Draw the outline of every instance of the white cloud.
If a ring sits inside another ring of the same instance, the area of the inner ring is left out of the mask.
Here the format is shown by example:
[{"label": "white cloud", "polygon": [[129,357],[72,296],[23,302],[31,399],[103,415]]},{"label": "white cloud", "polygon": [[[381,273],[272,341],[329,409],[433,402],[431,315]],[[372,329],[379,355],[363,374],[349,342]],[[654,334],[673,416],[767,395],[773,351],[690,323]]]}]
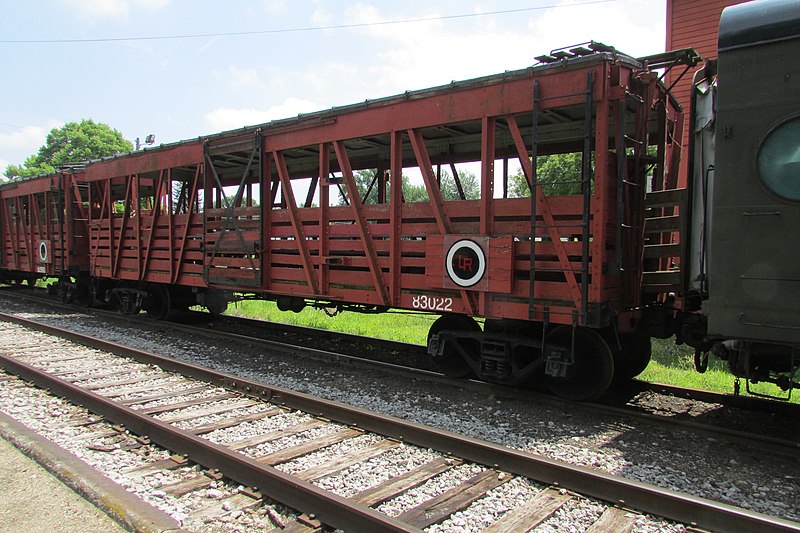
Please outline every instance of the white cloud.
[{"label": "white cloud", "polygon": [[131,10],[142,9],[153,11],[162,9],[168,5],[171,0],[60,0],[61,3],[74,11],[77,17],[87,22],[96,22],[101,20],[110,19],[124,20],[129,18]]},{"label": "white cloud", "polygon": [[59,127],[63,124],[58,121],[52,120],[47,122],[45,126],[27,126],[8,133],[0,133],[0,150],[27,151],[31,154],[35,152],[45,143],[47,135],[53,128]]},{"label": "white cloud", "polygon": [[327,10],[323,7],[317,7],[312,14],[312,23],[317,26],[330,26],[333,16],[330,11]]},{"label": "white cloud", "polygon": [[[371,24],[361,30],[374,37],[408,42],[430,33],[443,32],[445,21],[435,19],[444,14],[437,11],[416,12],[405,14],[398,14],[391,17],[386,17],[382,15],[377,7],[368,4],[358,3],[345,10],[346,24]],[[419,19],[419,21],[393,25],[392,20]]]},{"label": "white cloud", "polygon": [[0,175],[4,172],[5,168],[10,164],[22,165],[27,157],[38,152],[39,148],[45,144],[47,136],[51,129],[63,126],[62,122],[51,120],[42,126],[27,126],[8,132],[0,133],[0,153],[2,156],[0,159]]},{"label": "white cloud", "polygon": [[103,19],[127,19],[129,15],[129,4],[128,0],[61,0],[61,3],[74,10],[78,17],[87,21],[92,22]]},{"label": "white cloud", "polygon": [[[663,51],[665,44],[665,22],[666,16],[664,2],[651,0],[623,0],[606,4],[594,4],[582,5],[578,0],[562,0],[557,8],[549,10],[529,22],[529,28],[539,41],[550,46],[544,53],[552,49],[594,40],[613,46],[622,52],[636,56],[643,56]],[[637,25],[631,15],[635,10],[642,10],[653,14],[647,26]]]},{"label": "white cloud", "polygon": [[364,4],[359,2],[349,7],[345,10],[345,16],[349,19],[351,23],[358,24],[365,24],[369,23],[373,24],[378,23],[385,22],[385,18],[380,13],[377,7],[369,4]]},{"label": "white cloud", "polygon": [[[335,85],[339,92],[351,94],[358,93],[359,85],[363,82],[360,70],[356,65],[334,61],[322,64],[316,64],[311,68],[306,69],[299,73],[298,81],[292,82],[298,84],[302,87],[313,88],[317,88],[321,90],[320,96],[326,95],[330,98],[329,92],[331,85]],[[335,102],[337,104],[346,104],[352,102]],[[325,102],[333,104],[334,102]]]},{"label": "white cloud", "polygon": [[47,134],[47,131],[40,127],[33,126],[29,126],[10,133],[0,133],[0,149],[22,150],[28,148],[37,148],[43,144]]},{"label": "white cloud", "polygon": [[[369,39],[377,57],[370,72],[378,78],[375,86],[379,94],[390,94],[508,70],[522,68],[534,63],[534,57],[554,49],[592,40],[602,41],[632,55],[644,55],[664,51],[664,17],[654,16],[648,25],[636,25],[630,14],[637,10],[664,11],[663,0],[620,0],[610,3],[580,5],[583,0],[561,0],[557,7],[542,11],[474,18],[469,29],[447,20],[428,20],[406,24],[384,24],[352,30]],[[346,10],[347,23],[381,23],[399,16],[386,17],[373,5],[358,3]],[[527,24],[516,24],[516,32],[502,22],[511,16],[528,18]],[[430,19],[443,14],[434,12],[415,14],[414,18]]]},{"label": "white cloud", "polygon": [[215,78],[224,80],[236,86],[261,89],[266,88],[266,84],[261,80],[256,69],[252,68],[241,68],[235,65],[230,65],[226,71],[215,70],[211,71]]},{"label": "white cloud", "polygon": [[215,131],[235,129],[248,125],[261,124],[272,120],[292,117],[302,113],[306,113],[318,110],[319,106],[313,102],[293,97],[290,97],[281,104],[270,107],[264,110],[252,108],[218,108],[208,113],[204,117]]},{"label": "white cloud", "polygon": [[270,14],[275,16],[284,15],[289,12],[288,7],[286,0],[264,0],[263,4],[266,11]]},{"label": "white cloud", "polygon": [[172,0],[136,0],[135,5],[151,11],[158,10],[165,8]]}]

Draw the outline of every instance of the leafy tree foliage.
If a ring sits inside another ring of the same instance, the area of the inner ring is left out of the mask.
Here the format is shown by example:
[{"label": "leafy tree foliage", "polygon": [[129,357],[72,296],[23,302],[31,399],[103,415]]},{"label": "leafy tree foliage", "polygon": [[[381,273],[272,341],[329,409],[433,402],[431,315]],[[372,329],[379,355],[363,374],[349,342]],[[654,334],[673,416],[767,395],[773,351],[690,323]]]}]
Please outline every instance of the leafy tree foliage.
[{"label": "leafy tree foliage", "polygon": [[[459,181],[463,190],[465,199],[472,200],[480,198],[480,186],[477,178],[474,173],[463,170],[458,171]],[[443,171],[441,179],[441,189],[444,200],[454,200],[461,199],[456,182],[451,175],[447,171]]]},{"label": "leafy tree foliage", "polygon": [[[378,195],[378,184],[373,182],[377,173],[377,169],[368,169],[366,170],[358,170],[353,173],[354,180],[356,184],[360,201],[366,203],[377,203]],[[346,186],[343,179],[338,188],[338,205],[347,205],[350,201]],[[336,189],[332,188],[332,194]],[[366,201],[363,200],[366,195]]]},{"label": "leafy tree foliage", "polygon": [[[581,192],[581,175],[582,153],[567,153],[537,157],[537,178],[546,196],[576,194]],[[509,195],[513,197],[530,197],[530,189],[521,168],[515,175],[509,177]]]},{"label": "leafy tree foliage", "polygon": [[[374,204],[378,202],[379,192],[379,185],[376,179],[377,171],[376,169],[371,169],[367,170],[361,170],[354,172],[354,178],[358,188],[359,196],[362,200],[363,203],[367,203]],[[364,199],[366,194],[366,202]]]},{"label": "leafy tree foliage", "polygon": [[402,186],[403,190],[403,197],[406,203],[421,202],[429,201],[429,196],[426,187],[422,184],[416,185],[410,182],[409,178],[404,177]]},{"label": "leafy tree foliage", "polygon": [[[366,198],[365,204],[374,204],[378,202],[378,184],[374,182],[376,173],[375,169],[354,171],[354,177],[359,193],[359,198]],[[408,176],[404,174],[402,182],[403,197],[406,203],[429,201],[427,189],[423,184],[415,184],[411,182]],[[459,171],[459,179],[466,199],[478,199],[480,195],[480,188],[477,178],[473,173],[466,171]],[[461,198],[455,181],[449,172],[443,171],[441,175],[441,190],[444,200],[456,200]],[[343,185],[339,193],[339,206],[346,203],[342,195]],[[391,184],[388,185],[385,197],[389,197]]]},{"label": "leafy tree foliage", "polygon": [[81,162],[133,150],[133,144],[124,138],[120,132],[103,123],[96,123],[90,119],[85,119],[78,122],[70,122],[59,128],[52,129],[47,137],[46,144],[40,148],[37,154],[29,156],[21,166],[9,165],[5,172],[5,176],[11,179],[28,177],[43,174],[52,173],[62,165]]}]

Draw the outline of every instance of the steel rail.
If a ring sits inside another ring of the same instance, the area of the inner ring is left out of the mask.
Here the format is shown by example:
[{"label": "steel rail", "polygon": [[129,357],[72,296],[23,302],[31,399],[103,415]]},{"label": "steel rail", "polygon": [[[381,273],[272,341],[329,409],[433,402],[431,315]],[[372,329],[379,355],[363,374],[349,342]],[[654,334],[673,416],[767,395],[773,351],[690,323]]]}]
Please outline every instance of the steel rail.
[{"label": "steel rail", "polygon": [[[377,369],[412,378],[422,378],[436,383],[451,384],[457,382],[460,386],[488,395],[495,395],[527,401],[535,398],[537,402],[545,402],[557,408],[565,403],[604,416],[634,417],[648,424],[673,427],[707,435],[713,438],[723,438],[746,445],[756,443],[762,450],[795,458],[800,457],[800,443],[783,438],[718,426],[681,418],[672,418],[640,411],[636,409],[603,402],[572,402],[534,391],[509,387],[476,380],[457,380],[432,371],[290,343],[219,330],[210,330],[177,322],[159,321],[159,325],[166,324],[184,331],[190,331],[211,339],[229,339],[250,346],[255,341],[276,350],[321,361],[342,363],[369,369]],[[800,414],[800,405],[694,389],[688,389],[661,384],[633,380],[627,384],[623,384],[618,394],[648,392],[670,395],[691,401],[695,400],[721,404],[730,407],[769,411],[769,406],[776,406],[781,413],[788,415]],[[287,330],[308,335],[317,332],[331,334],[330,330],[288,325]],[[412,345],[379,339],[389,349],[402,349]],[[283,325],[248,318],[235,318],[253,326],[263,323],[278,327]],[[119,319],[119,313],[95,309],[86,311]],[[372,338],[349,334],[341,334],[350,340],[363,338],[371,342]],[[151,320],[129,317],[142,323],[155,324]]]},{"label": "steel rail", "polygon": [[[766,412],[777,412],[793,416],[800,416],[800,404],[758,397],[680,387],[667,384],[634,379],[616,386],[626,392],[651,392],[670,395],[688,400],[700,401],[751,410],[758,410]],[[224,316],[220,318],[239,322],[256,327],[270,327],[301,335],[327,335],[340,339],[344,339],[355,344],[364,342],[373,344],[387,350],[395,351],[418,350],[424,354],[425,347],[415,344],[378,338],[331,330],[291,324],[276,323],[258,319],[238,316]],[[212,332],[188,324],[166,320],[160,322],[178,325],[187,329],[194,329],[209,335],[218,335],[222,333],[234,336],[238,334],[216,330]],[[89,308],[88,312],[119,316],[119,313]],[[352,360],[373,361],[358,356],[338,354],[338,356]],[[403,366],[379,361],[374,364],[403,368]],[[444,376],[433,371],[422,371],[428,374]],[[278,342],[266,339],[258,339],[270,343]],[[504,385],[503,390],[514,390]],[[245,337],[239,334],[240,339]],[[453,383],[452,378],[447,379]],[[532,391],[526,391],[529,395]]]},{"label": "steel rail", "polygon": [[291,508],[316,516],[326,524],[347,530],[372,532],[377,531],[415,532],[420,530],[377,511],[367,506],[356,503],[239,453],[144,414],[68,382],[5,354],[0,354],[0,364],[5,370],[86,408],[90,411],[123,426],[127,429],[175,452],[185,455],[193,461],[208,468],[217,469],[238,483],[257,488],[262,494]]},{"label": "steel rail", "polygon": [[[476,439],[392,417],[274,386],[269,386],[166,357],[137,350],[21,318],[0,314],[0,319],[19,324],[101,350],[108,351],[212,383],[232,388],[297,409],[417,445],[451,453],[455,456],[603,500],[701,528],[734,532],[762,531],[767,532],[791,531],[800,533],[800,523],[769,516],[729,505],[533,455]],[[387,518],[376,516],[376,511],[347,503],[342,497],[324,497],[314,485],[299,482],[243,456],[227,452],[221,447],[161,424],[152,425],[145,417],[128,408],[110,405],[109,401],[51,376],[45,376],[31,367],[8,357],[3,357],[0,363],[11,371],[20,370],[44,388],[84,395],[83,406],[105,410],[98,413],[144,434],[157,443],[187,454],[195,461],[208,467],[224,470],[226,475],[241,483],[269,490],[270,483],[280,483],[286,492],[272,490],[266,494],[297,509],[308,509],[311,501],[320,506],[310,511],[330,525],[357,530],[375,528],[378,523],[383,527],[408,528],[404,524],[376,522]],[[349,514],[344,517],[340,506],[348,504]],[[221,464],[222,452],[231,465]],[[350,518],[358,523],[343,525]],[[186,449],[176,449],[175,444],[180,445]]]},{"label": "steel rail", "polygon": [[[680,387],[667,384],[633,379],[618,386],[618,392],[631,394],[646,392],[670,395],[687,400],[713,403],[731,407],[768,412],[777,412],[791,416],[800,416],[800,404],[783,401],[750,396]],[[256,327],[267,327],[302,335],[325,335],[355,343],[371,343],[383,349],[392,351],[417,350],[424,354],[425,348],[420,345],[312,327],[272,322],[246,317],[224,315],[214,322],[235,321]],[[139,320],[144,323],[175,326],[211,337],[224,335],[251,344],[254,339],[281,348],[298,350],[298,345],[218,330],[208,330],[177,321],[166,320],[156,321],[123,315],[114,311],[65,304],[35,295],[18,295],[16,286],[7,291],[0,287],[0,294],[17,298],[31,299],[44,305],[57,306],[73,310],[77,307],[83,312],[130,320]],[[453,383],[454,379],[435,372],[357,356],[304,347],[308,353],[313,353],[321,360],[341,360],[349,363],[388,369],[417,377],[421,374],[429,378],[440,378],[446,382]],[[457,380],[462,383],[481,384],[491,387],[498,387],[488,382]],[[534,391],[524,390],[525,395],[537,394],[537,398],[552,398],[552,395],[538,394]],[[501,385],[500,390],[513,394],[517,389]],[[596,405],[584,402],[580,405]]]},{"label": "steel rail", "polygon": [[[680,418],[671,418],[640,411],[633,408],[604,403],[572,402],[534,391],[514,388],[477,380],[458,380],[436,372],[316,348],[224,331],[206,329],[180,324],[181,330],[189,330],[212,339],[227,339],[249,345],[256,341],[271,348],[327,362],[337,362],[372,369],[377,369],[412,378],[423,378],[434,382],[452,385],[455,381],[461,386],[488,396],[496,395],[528,401],[535,397],[537,402],[545,402],[556,407],[567,404],[604,416],[632,417],[654,425],[675,427],[717,438],[724,438],[746,445],[756,444],[766,451],[796,458],[800,457],[800,443],[767,435],[717,426]],[[685,399],[695,399],[709,402],[727,396],[719,393],[654,384],[639,381],[629,384],[627,388],[638,391],[658,391]],[[764,399],[754,399],[763,408]],[[696,399],[693,395],[694,391],[700,393]]]},{"label": "steel rail", "polygon": [[[627,382],[619,384],[617,392],[651,392],[673,396],[687,400],[699,401],[750,410],[757,410],[770,413],[776,412],[790,416],[800,416],[800,404],[765,398],[681,387],[655,382],[633,379]],[[222,317],[256,327],[267,326],[301,335],[327,335],[354,343],[364,342],[373,344],[384,349],[393,351],[418,350],[424,354],[425,347],[419,345],[318,328],[271,322],[252,318],[227,316]],[[340,359],[350,362],[363,362],[363,364],[410,372],[420,372],[427,376],[445,377],[434,371],[414,368],[382,361],[376,361],[355,355],[350,355],[304,347],[303,349],[313,352],[326,360]],[[243,335],[219,330],[210,331],[187,324],[167,320],[159,322],[176,325],[208,335],[226,335],[251,343],[254,338]],[[298,349],[295,345],[274,340],[257,338],[260,341],[277,346]],[[119,313],[89,308],[89,313],[98,313],[119,317]],[[524,390],[525,394],[552,398],[552,395],[538,394],[534,391]],[[473,380],[469,383],[481,383],[490,386],[499,387],[490,383]],[[499,386],[504,391],[517,390],[506,386]],[[463,381],[450,378],[444,378],[446,382]],[[581,405],[596,405],[598,404],[582,402]]]}]

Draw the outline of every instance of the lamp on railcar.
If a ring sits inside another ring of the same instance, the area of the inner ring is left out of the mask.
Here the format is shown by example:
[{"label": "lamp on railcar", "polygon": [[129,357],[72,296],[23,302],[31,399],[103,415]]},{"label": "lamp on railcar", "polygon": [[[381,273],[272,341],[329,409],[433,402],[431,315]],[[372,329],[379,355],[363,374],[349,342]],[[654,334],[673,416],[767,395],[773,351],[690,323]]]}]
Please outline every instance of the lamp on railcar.
[{"label": "lamp on railcar", "polygon": [[[144,145],[153,145],[155,142],[155,135],[153,134],[149,134],[145,137],[144,141]],[[135,150],[137,151],[141,149],[142,143],[138,137],[137,136],[135,143]]]}]

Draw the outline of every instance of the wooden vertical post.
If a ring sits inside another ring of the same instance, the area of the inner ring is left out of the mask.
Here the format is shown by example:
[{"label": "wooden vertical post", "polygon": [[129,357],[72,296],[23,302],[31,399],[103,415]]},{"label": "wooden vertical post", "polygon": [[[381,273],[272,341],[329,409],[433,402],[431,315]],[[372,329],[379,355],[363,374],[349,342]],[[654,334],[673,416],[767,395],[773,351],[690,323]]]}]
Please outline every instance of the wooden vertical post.
[{"label": "wooden vertical post", "polygon": [[[481,163],[481,199],[480,222],[480,235],[491,238],[494,225],[494,182],[495,144],[496,134],[495,130],[496,120],[492,117],[482,117]],[[485,291],[480,291],[478,301],[478,312],[482,315],[487,315],[491,303],[489,293]]]},{"label": "wooden vertical post", "polygon": [[399,305],[401,301],[400,277],[401,261],[402,215],[402,167],[403,137],[401,132],[393,131],[391,134],[390,159],[390,253],[390,298],[393,305]]},{"label": "wooden vertical post", "polygon": [[329,211],[330,207],[330,187],[328,183],[328,178],[330,174],[330,145],[322,142],[319,146],[319,179],[320,195],[319,218],[319,258],[320,262],[319,271],[319,287],[322,294],[328,294],[330,281],[329,278],[329,266],[325,263],[325,259],[329,254],[330,242],[329,237],[330,215]]}]

